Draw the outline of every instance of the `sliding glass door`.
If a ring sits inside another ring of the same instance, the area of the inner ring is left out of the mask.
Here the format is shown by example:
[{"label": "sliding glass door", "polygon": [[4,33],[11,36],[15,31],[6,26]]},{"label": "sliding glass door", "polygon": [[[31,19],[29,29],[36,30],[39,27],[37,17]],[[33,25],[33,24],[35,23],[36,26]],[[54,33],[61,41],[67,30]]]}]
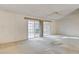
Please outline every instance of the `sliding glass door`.
[{"label": "sliding glass door", "polygon": [[28,20],[28,39],[34,38],[34,21],[30,20]]},{"label": "sliding glass door", "polygon": [[39,21],[32,20],[28,20],[28,39],[35,38],[39,37],[40,33],[40,26]]},{"label": "sliding glass door", "polygon": [[28,20],[28,39],[35,38],[42,37],[45,36],[43,37],[48,36],[50,35],[50,22],[44,22],[33,20]]},{"label": "sliding glass door", "polygon": [[40,36],[40,25],[39,21],[34,21],[34,36],[35,38]]}]

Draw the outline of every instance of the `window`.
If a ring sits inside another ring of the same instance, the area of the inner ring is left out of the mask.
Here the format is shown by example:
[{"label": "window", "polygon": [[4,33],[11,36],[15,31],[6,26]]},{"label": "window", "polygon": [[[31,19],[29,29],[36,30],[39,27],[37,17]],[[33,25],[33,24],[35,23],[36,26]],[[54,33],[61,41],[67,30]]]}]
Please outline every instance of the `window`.
[{"label": "window", "polygon": [[50,35],[50,22],[44,22],[43,25],[43,35],[46,36]]}]

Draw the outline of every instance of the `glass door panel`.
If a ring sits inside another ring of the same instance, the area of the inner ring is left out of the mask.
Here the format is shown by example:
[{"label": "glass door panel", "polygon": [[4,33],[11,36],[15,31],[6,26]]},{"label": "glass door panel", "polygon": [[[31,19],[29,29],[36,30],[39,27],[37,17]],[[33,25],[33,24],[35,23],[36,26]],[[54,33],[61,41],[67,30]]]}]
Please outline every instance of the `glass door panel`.
[{"label": "glass door panel", "polygon": [[39,21],[32,20],[28,20],[28,39],[35,38],[39,37],[40,33],[40,26]]},{"label": "glass door panel", "polygon": [[39,21],[35,21],[34,24],[34,35],[35,37],[39,37],[40,33],[40,26]]},{"label": "glass door panel", "polygon": [[28,20],[28,39],[34,38],[34,21],[30,20]]}]

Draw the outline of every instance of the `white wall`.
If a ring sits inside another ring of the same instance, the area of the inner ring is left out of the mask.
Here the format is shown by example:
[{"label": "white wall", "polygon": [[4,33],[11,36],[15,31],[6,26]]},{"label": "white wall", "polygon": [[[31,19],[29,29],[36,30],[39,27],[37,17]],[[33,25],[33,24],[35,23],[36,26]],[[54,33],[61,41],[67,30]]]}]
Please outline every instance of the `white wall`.
[{"label": "white wall", "polygon": [[15,42],[13,41],[23,40],[27,38],[27,34],[26,33],[27,27],[26,20],[24,20],[24,15],[22,15],[14,13],[4,11],[0,11],[0,43]]},{"label": "white wall", "polygon": [[57,33],[55,34],[61,34],[73,36],[79,36],[79,10],[75,10],[74,12],[61,19],[56,21],[56,25],[57,29],[56,27],[57,31],[56,30]]},{"label": "white wall", "polygon": [[52,35],[56,34],[56,29],[57,31],[56,26],[56,21],[53,20],[51,23],[51,27],[50,25],[51,28],[50,29],[52,30],[50,31]]}]

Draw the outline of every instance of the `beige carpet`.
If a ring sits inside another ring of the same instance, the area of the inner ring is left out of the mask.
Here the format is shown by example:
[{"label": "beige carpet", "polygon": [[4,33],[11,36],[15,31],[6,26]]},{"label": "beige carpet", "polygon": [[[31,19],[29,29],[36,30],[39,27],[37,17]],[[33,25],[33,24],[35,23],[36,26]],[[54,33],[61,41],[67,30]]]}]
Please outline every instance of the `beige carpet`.
[{"label": "beige carpet", "polygon": [[46,37],[44,38],[35,38],[34,40],[32,39],[33,40],[28,40],[21,42],[20,42],[17,44],[15,44],[7,46],[8,45],[1,47],[0,48],[0,53],[7,53],[5,54],[9,53],[14,54],[12,53],[16,54],[14,53],[21,54],[70,54],[79,53],[79,40],[77,39],[64,38],[58,37]]}]

